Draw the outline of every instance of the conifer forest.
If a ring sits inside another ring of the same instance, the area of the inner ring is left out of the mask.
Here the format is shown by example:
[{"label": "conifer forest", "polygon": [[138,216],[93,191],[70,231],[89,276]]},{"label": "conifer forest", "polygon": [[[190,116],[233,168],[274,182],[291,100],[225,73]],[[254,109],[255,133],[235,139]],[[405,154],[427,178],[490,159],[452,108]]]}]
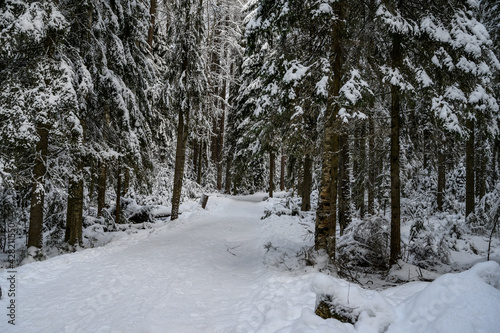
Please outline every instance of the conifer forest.
[{"label": "conifer forest", "polygon": [[[177,238],[187,238],[178,253],[200,246],[250,218],[250,200],[258,217],[251,224],[260,228],[220,242],[226,261],[259,252],[258,264],[292,274],[312,274],[312,313],[300,312],[306,307],[299,296],[286,302],[297,305],[297,311],[271,310],[262,321],[242,322],[232,317],[235,327],[200,322],[199,326],[169,326],[152,320],[140,328],[147,332],[275,332],[315,332],[397,332],[459,332],[452,326],[442,330],[436,322],[412,331],[406,310],[387,315],[366,294],[416,280],[429,286],[442,283],[449,274],[465,274],[463,280],[488,285],[479,291],[492,297],[477,306],[497,311],[500,303],[500,241],[500,2],[494,0],[25,0],[0,0],[0,272],[18,268],[27,277],[62,258],[72,258],[127,242],[129,238],[161,248],[161,242],[137,237],[147,232],[166,233],[201,220],[228,221],[218,232],[204,233],[197,226],[179,233]],[[109,326],[100,325],[99,309],[93,318],[72,328],[50,323],[46,332],[98,332],[139,332],[131,326],[119,329],[117,316]],[[476,332],[499,332],[498,315],[485,314],[484,329]],[[16,324],[26,325],[24,332],[36,331],[19,309]],[[346,290],[347,283],[353,283],[346,305],[334,290]],[[10,282],[1,276],[2,310]],[[259,246],[245,248],[244,238],[255,234]],[[20,294],[29,284],[19,272],[16,286]],[[259,284],[280,303],[269,280]],[[418,287],[414,292],[429,300],[433,292]],[[12,325],[0,309],[2,325]],[[288,283],[287,295],[300,287]],[[278,235],[293,237],[280,243]],[[250,306],[241,313],[252,314]]]}]

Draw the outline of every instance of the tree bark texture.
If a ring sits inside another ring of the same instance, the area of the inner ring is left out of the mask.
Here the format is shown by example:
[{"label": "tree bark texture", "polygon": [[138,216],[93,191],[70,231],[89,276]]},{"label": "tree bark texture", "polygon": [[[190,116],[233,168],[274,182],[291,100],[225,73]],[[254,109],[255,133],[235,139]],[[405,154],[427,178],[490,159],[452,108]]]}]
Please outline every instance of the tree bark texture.
[{"label": "tree bark texture", "polygon": [[35,165],[33,171],[33,179],[31,195],[30,214],[30,218],[27,248],[32,246],[41,249],[43,246],[43,236],[42,232],[44,216],[43,207],[44,209],[45,189],[45,179],[48,148],[48,137],[49,131],[48,127],[42,124],[37,124],[37,133],[39,137],[39,140],[36,145]]},{"label": "tree bark texture", "polygon": [[285,189],[285,172],[286,160],[286,156],[282,153],[281,157],[280,172],[280,191],[284,191]]},{"label": "tree bark texture", "polygon": [[[400,242],[401,238],[400,223],[400,145],[399,141],[400,129],[400,94],[399,87],[395,85],[391,85],[391,152],[390,161],[391,183],[391,225],[390,248],[390,265],[395,264],[401,255],[401,247]],[[395,33],[392,38],[392,44],[391,57],[393,68],[400,68],[402,64],[401,36]]]},{"label": "tree bark texture", "polygon": [[350,189],[349,164],[349,157],[348,138],[347,134],[343,134],[339,136],[339,143],[340,157],[339,162],[338,203],[339,206],[338,211],[338,217],[340,230],[340,234],[343,235],[344,230],[350,222],[351,218],[350,209]]},{"label": "tree bark texture", "polygon": [[366,174],[367,169],[366,150],[366,128],[363,124],[360,134],[361,136],[359,142],[359,151],[360,155],[358,163],[358,171],[357,175],[362,179],[359,181],[359,185],[357,191],[357,198],[356,207],[360,213],[360,217],[363,218],[366,212],[365,200]]},{"label": "tree bark texture", "polygon": [[107,181],[107,167],[105,163],[101,162],[99,167],[98,188],[98,210],[97,212],[99,218],[103,215],[103,210],[105,207],[105,200]]},{"label": "tree bark texture", "polygon": [[203,161],[204,145],[203,141],[200,141],[199,146],[199,150],[197,168],[197,183],[201,186],[202,178]]},{"label": "tree bark texture", "polygon": [[331,51],[329,60],[332,68],[330,73],[329,82],[328,101],[326,113],[327,120],[325,126],[323,141],[321,181],[319,200],[316,216],[315,237],[315,250],[321,250],[322,249],[326,251],[331,261],[335,262],[336,210],[337,206],[336,203],[337,197],[339,153],[338,114],[340,108],[337,101],[341,87],[343,59],[342,54],[342,47],[344,24],[344,0],[333,3],[336,19],[332,21],[331,36]]},{"label": "tree bark texture", "polygon": [[226,165],[225,185],[225,193],[227,194],[231,194],[231,160],[232,160],[230,156],[227,156]]},{"label": "tree bark texture", "polygon": [[310,155],[306,154],[304,161],[303,173],[302,192],[302,198],[301,211],[308,211],[311,209],[310,198],[312,182],[312,169],[313,161]]},{"label": "tree bark texture", "polygon": [[217,152],[217,188],[220,192],[222,189],[223,161],[224,134],[225,128],[225,123],[226,111],[225,113],[226,86],[227,84],[225,79],[223,85],[221,91],[220,97],[222,101],[221,104],[222,113],[219,119],[219,123],[217,137],[217,147],[218,145]]},{"label": "tree bark texture", "polygon": [[74,179],[70,180],[68,190],[68,198],[66,228],[65,240],[71,245],[82,245],[83,243],[82,239],[83,217],[83,209],[84,183],[82,178],[78,179]]},{"label": "tree bark texture", "polygon": [[269,180],[269,197],[273,199],[274,183],[275,163],[275,154],[276,153],[272,152],[270,154],[270,161]]},{"label": "tree bark texture", "polygon": [[475,138],[475,152],[477,152],[475,159],[475,178],[476,176],[475,185],[475,196],[480,200],[486,193],[486,169],[488,162],[488,156],[487,150],[485,146],[485,137],[479,133]]},{"label": "tree bark texture", "polygon": [[[184,172],[186,149],[187,140],[188,136],[188,126],[189,120],[188,115],[186,110],[180,110],[179,115],[179,120],[177,132],[176,158],[175,162],[174,181],[172,200],[172,212],[171,219],[172,221],[178,218],[179,213],[180,199],[181,195]],[[199,171],[200,179],[202,174]],[[199,165],[201,171],[201,162]]]},{"label": "tree bark texture", "polygon": [[474,212],[475,206],[475,173],[474,175],[475,167],[475,160],[474,147],[475,143],[474,130],[474,120],[468,119],[466,123],[467,128],[469,131],[469,137],[466,143],[466,212],[465,216],[468,217],[470,213]]},{"label": "tree bark texture", "polygon": [[367,208],[368,214],[373,215],[375,214],[375,204],[374,206],[375,198],[375,136],[374,121],[372,115],[369,118],[369,131],[368,154],[368,167],[367,198]]},{"label": "tree bark texture", "polygon": [[117,224],[121,223],[120,219],[121,209],[121,195],[122,191],[121,176],[122,178],[121,172],[121,168],[119,165],[117,172],[117,181],[116,196],[116,200],[115,219],[115,223]]},{"label": "tree bark texture", "polygon": [[152,52],[153,48],[153,43],[154,35],[155,25],[157,10],[157,0],[150,0],[150,24],[148,29],[147,44],[148,42],[150,52]]},{"label": "tree bark texture", "polygon": [[[438,173],[437,196],[437,209],[440,211],[444,210],[443,209],[444,194],[446,181],[446,166],[445,149],[445,147],[438,148]],[[445,143],[442,144],[445,145]]]}]

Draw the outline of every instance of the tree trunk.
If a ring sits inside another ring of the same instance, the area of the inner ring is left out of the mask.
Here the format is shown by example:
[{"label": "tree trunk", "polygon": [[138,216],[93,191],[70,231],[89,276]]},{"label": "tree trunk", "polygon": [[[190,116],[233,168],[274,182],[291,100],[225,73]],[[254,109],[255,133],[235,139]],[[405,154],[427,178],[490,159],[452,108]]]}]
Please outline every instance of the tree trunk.
[{"label": "tree trunk", "polygon": [[197,175],[198,163],[198,153],[199,153],[198,149],[198,145],[197,140],[193,140],[193,172],[196,176]]},{"label": "tree trunk", "polygon": [[339,207],[338,212],[338,217],[340,229],[340,234],[343,235],[344,230],[350,222],[351,218],[350,209],[350,180],[348,167],[349,165],[349,159],[348,138],[347,134],[343,134],[339,136],[340,159],[339,162],[338,203]]},{"label": "tree trunk", "polygon": [[285,189],[285,174],[286,156],[282,153],[281,157],[280,172],[280,191],[284,191]]},{"label": "tree trunk", "polygon": [[232,160],[230,155],[226,156],[227,160],[226,161],[226,166],[225,185],[225,193],[227,194],[231,194],[231,160]]},{"label": "tree trunk", "polygon": [[43,246],[43,232],[42,234],[44,216],[43,207],[44,209],[45,189],[45,176],[47,169],[46,167],[48,150],[48,138],[49,130],[44,124],[37,124],[37,133],[39,136],[39,140],[36,145],[35,165],[33,171],[33,179],[31,195],[30,214],[30,218],[27,248],[32,246],[41,249]]},{"label": "tree trunk", "polygon": [[[103,216],[103,210],[106,205],[106,198],[107,176],[108,166],[104,160],[101,160],[99,164],[98,197],[98,213],[97,211],[98,217]],[[104,113],[104,125],[102,131],[103,138],[103,142],[107,142],[107,134],[110,122],[110,110],[108,105],[105,105],[103,109]]]},{"label": "tree trunk", "polygon": [[365,190],[367,175],[366,176],[367,167],[366,169],[367,164],[366,157],[366,127],[364,123],[360,131],[361,137],[359,143],[359,153],[360,155],[358,163],[358,171],[357,175],[361,178],[357,191],[357,208],[360,213],[360,217],[363,218],[366,212],[365,199]]},{"label": "tree trunk", "polygon": [[275,154],[276,153],[272,152],[270,154],[270,161],[269,180],[269,197],[273,199],[274,183],[275,163]]},{"label": "tree trunk", "polygon": [[197,182],[200,186],[201,185],[202,177],[203,161],[204,145],[203,141],[200,141],[199,148],[198,161],[197,178]]},{"label": "tree trunk", "polygon": [[91,172],[92,172],[90,180],[89,189],[89,194],[88,194],[90,206],[91,205],[93,204],[93,199],[95,198],[94,194],[95,190],[96,176],[94,165],[92,165]]},{"label": "tree trunk", "polygon": [[68,243],[69,243],[71,232],[73,228],[72,226],[73,222],[73,218],[74,204],[72,192],[73,191],[72,186],[72,182],[70,181],[68,185],[67,207],[66,212],[66,224],[64,241]]},{"label": "tree trunk", "polygon": [[475,183],[476,188],[475,192],[475,196],[480,200],[486,193],[486,167],[488,163],[488,157],[489,155],[485,146],[485,137],[479,133],[475,140],[475,152],[477,152],[475,159],[475,174],[476,178]]},{"label": "tree trunk", "polygon": [[311,208],[310,202],[310,198],[312,182],[312,169],[313,161],[310,155],[306,154],[304,161],[303,173],[302,192],[302,200],[301,211],[309,211]]},{"label": "tree trunk", "polygon": [[[179,113],[179,120],[177,132],[176,158],[175,162],[174,181],[172,200],[172,208],[171,219],[172,221],[178,218],[179,213],[180,199],[181,195],[183,178],[184,174],[185,156],[187,140],[188,136],[188,126],[189,120],[188,116],[187,111],[181,109]],[[199,173],[200,182],[201,180],[201,172]],[[201,162],[200,164],[200,171],[201,171]]]},{"label": "tree trunk", "polygon": [[[400,93],[399,88],[395,85],[391,85],[391,155],[390,159],[391,185],[391,226],[390,249],[390,265],[395,264],[401,255],[401,247],[400,243],[401,239],[400,224],[400,145],[399,141],[400,125]],[[393,68],[401,68],[402,60],[401,36],[395,33],[392,38],[392,43],[391,58]]]},{"label": "tree trunk", "polygon": [[[445,151],[445,147],[440,147],[442,148],[438,148],[438,173],[437,196],[437,210],[442,212],[443,208],[444,194],[446,181],[445,177],[446,177]],[[443,146],[445,145],[445,142],[442,142]]]},{"label": "tree trunk", "polygon": [[211,157],[212,163],[217,166],[218,146],[217,134],[218,132],[218,124],[217,119],[213,119],[212,122],[212,132],[210,145]]},{"label": "tree trunk", "polygon": [[107,167],[105,163],[101,162],[100,163],[99,169],[98,188],[98,212],[97,210],[98,217],[101,217],[103,213],[103,209],[105,208],[105,200],[107,181]]},{"label": "tree trunk", "polygon": [[481,164],[479,182],[480,182],[479,193],[479,199],[482,199],[486,194],[487,187],[486,186],[487,170],[488,160],[489,154],[484,150],[483,152]]},{"label": "tree trunk", "polygon": [[475,142],[474,133],[474,121],[468,118],[466,125],[468,129],[470,134],[468,139],[466,143],[466,215],[464,216],[468,217],[470,213],[474,212],[475,206],[475,182],[474,167],[475,163],[474,158],[474,140]]},{"label": "tree trunk", "polygon": [[[218,142],[217,159],[217,187],[218,191],[222,191],[222,185],[223,163],[223,152],[224,138],[225,116],[225,101],[222,104],[222,110],[223,108],[222,114],[219,120],[218,136],[217,140]],[[226,84],[224,83],[222,91],[222,94],[225,98],[226,90]]]},{"label": "tree trunk", "polygon": [[494,138],[492,150],[493,150],[492,155],[492,164],[491,168],[492,172],[491,175],[492,179],[492,183],[495,184],[499,179],[500,170],[498,170],[498,162],[500,159],[500,140],[497,136],[497,138]]},{"label": "tree trunk", "polygon": [[[211,64],[210,68],[212,75],[215,76],[210,84],[213,88],[211,99],[213,103],[212,107],[218,112],[220,91],[219,87],[220,65],[220,58],[218,52],[218,47],[217,42],[219,41],[220,29],[214,29],[213,41],[209,41],[211,50]],[[220,131],[219,127],[218,116],[215,116],[212,123],[213,129],[213,133],[211,136],[211,145],[210,145],[212,161],[217,170],[218,165],[219,151],[220,149],[218,136]]]},{"label": "tree trunk", "polygon": [[290,156],[288,160],[287,167],[287,181],[290,187],[291,186],[295,191],[295,163],[296,159],[294,156]]},{"label": "tree trunk", "polygon": [[373,215],[375,214],[375,207],[374,203],[375,199],[375,142],[375,136],[374,121],[372,115],[369,118],[369,141],[368,146],[369,144],[368,150],[369,148],[368,155],[369,155],[368,160],[369,160],[368,165],[368,186],[367,206],[368,214]]},{"label": "tree trunk", "polygon": [[153,48],[153,42],[155,26],[155,23],[157,11],[157,0],[150,0],[150,24],[148,30],[147,42],[149,46],[149,51],[152,52]]},{"label": "tree trunk", "polygon": [[70,180],[68,190],[68,197],[66,229],[65,240],[71,245],[82,245],[83,243],[82,239],[83,217],[83,194],[84,184],[83,180],[80,175],[79,179],[74,179]]},{"label": "tree trunk", "polygon": [[122,192],[121,179],[122,175],[121,174],[121,168],[119,165],[117,172],[117,181],[116,196],[116,200],[115,219],[115,224],[119,224],[121,221],[120,222],[121,208],[121,190]]},{"label": "tree trunk", "polygon": [[343,62],[342,51],[342,46],[344,30],[344,0],[333,3],[336,19],[332,20],[330,61],[331,67],[329,82],[329,88],[326,115],[327,120],[324,131],[321,182],[319,200],[316,217],[315,236],[315,249],[318,250],[322,249],[326,251],[331,261],[335,262],[336,234],[336,206],[338,182],[339,146],[338,121],[338,113],[340,108],[337,102],[341,87]]}]

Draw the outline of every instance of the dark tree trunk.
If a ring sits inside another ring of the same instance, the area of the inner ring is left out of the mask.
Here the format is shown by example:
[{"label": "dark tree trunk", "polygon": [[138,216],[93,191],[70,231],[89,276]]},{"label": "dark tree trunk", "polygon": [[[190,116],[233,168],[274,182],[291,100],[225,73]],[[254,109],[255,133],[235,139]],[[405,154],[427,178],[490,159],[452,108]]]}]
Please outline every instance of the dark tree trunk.
[{"label": "dark tree trunk", "polygon": [[[400,129],[400,93],[399,88],[395,85],[391,85],[391,155],[390,159],[391,181],[391,226],[390,249],[390,265],[395,264],[401,255],[400,210],[400,145],[399,141]],[[393,34],[392,43],[391,57],[393,68],[401,68],[402,62],[401,35]]]},{"label": "dark tree trunk", "polygon": [[285,189],[285,172],[286,160],[286,156],[282,153],[281,157],[280,172],[280,191],[284,191]]},{"label": "dark tree trunk", "polygon": [[83,211],[83,195],[84,183],[81,177],[77,180],[71,180],[69,183],[68,193],[68,197],[66,229],[65,240],[71,245],[82,245]]},{"label": "dark tree trunk", "polygon": [[292,156],[290,156],[287,165],[287,181],[290,187],[291,186],[295,191],[295,164],[296,158]]},{"label": "dark tree trunk", "polygon": [[479,200],[486,194],[486,167],[488,163],[488,154],[485,145],[485,139],[483,134],[478,133],[478,137],[475,137],[475,148],[476,146],[475,152],[477,152],[475,159],[475,174],[476,178],[475,183],[476,188],[475,192],[475,196],[477,196]]},{"label": "dark tree trunk", "polygon": [[375,214],[375,207],[374,203],[375,199],[375,170],[376,166],[375,161],[375,133],[373,117],[371,115],[369,118],[369,149],[368,153],[369,157],[368,168],[368,186],[367,206],[368,214],[373,215]]},{"label": "dark tree trunk", "polygon": [[[446,168],[445,147],[440,147],[442,148],[438,148],[438,169],[437,204],[437,209],[440,211],[444,210],[443,209],[444,194],[446,181]],[[445,145],[444,141],[442,144]]]},{"label": "dark tree trunk", "polygon": [[274,183],[275,163],[275,154],[276,153],[272,152],[270,154],[270,161],[269,180],[269,197],[273,199]]},{"label": "dark tree trunk", "polygon": [[74,201],[72,193],[73,189],[72,188],[72,182],[69,182],[68,187],[67,207],[66,212],[66,224],[64,241],[68,243],[69,243],[71,232],[73,228],[72,223],[73,225],[73,217],[74,205]]},{"label": "dark tree trunk", "polygon": [[90,204],[93,204],[93,201],[95,197],[94,194],[95,191],[96,175],[94,164],[91,169],[92,170],[92,174],[90,179],[89,190],[89,196],[88,194]]},{"label": "dark tree trunk", "polygon": [[499,179],[500,170],[498,170],[498,163],[500,159],[500,140],[498,137],[494,139],[493,143],[492,164],[492,171],[491,175],[492,179],[492,183],[495,184]]},{"label": "dark tree trunk", "polygon": [[148,43],[150,52],[152,52],[153,48],[153,41],[154,35],[155,25],[157,10],[157,0],[150,0],[150,23],[148,31],[147,42]]},{"label": "dark tree trunk", "polygon": [[223,80],[223,83],[220,96],[221,100],[221,105],[222,113],[219,122],[218,131],[218,135],[217,142],[218,140],[217,161],[217,188],[220,192],[222,189],[222,185],[223,163],[224,137],[226,110],[225,112],[226,100],[226,94],[227,84],[226,80]]},{"label": "dark tree trunk", "polygon": [[97,210],[98,217],[101,217],[103,213],[103,209],[105,208],[105,200],[107,181],[107,167],[105,163],[101,162],[100,163],[99,169],[98,186],[98,212]]},{"label": "dark tree trunk", "polygon": [[44,209],[45,189],[45,179],[48,148],[48,138],[49,130],[44,124],[37,124],[37,133],[39,137],[39,140],[36,145],[36,150],[35,165],[33,171],[33,179],[31,195],[30,214],[30,218],[27,247],[35,247],[41,249],[43,246],[43,235],[42,233],[44,216],[43,207]]},{"label": "dark tree trunk", "polygon": [[310,155],[306,154],[304,161],[303,173],[302,192],[302,200],[301,211],[308,211],[311,209],[310,198],[312,182],[312,169],[313,161]]},{"label": "dark tree trunk", "polygon": [[[184,174],[185,156],[186,147],[188,135],[188,125],[189,121],[187,112],[182,109],[179,113],[179,120],[177,134],[176,159],[175,164],[174,178],[174,182],[172,200],[172,211],[171,220],[174,220],[178,218],[179,212],[180,200],[182,188],[182,183]],[[199,174],[201,181],[201,171]],[[201,170],[201,162],[200,164],[200,172]]]},{"label": "dark tree trunk", "polygon": [[[84,161],[80,152],[74,152],[74,163],[77,167],[77,169],[70,179],[68,189],[68,200],[66,228],[66,233],[65,238],[69,245],[83,245],[82,234],[83,230],[83,213],[84,191]],[[83,130],[83,137],[86,137],[86,123],[83,119],[81,122]]]},{"label": "dark tree trunk", "polygon": [[213,164],[215,165],[217,164],[218,148],[218,142],[217,138],[218,128],[218,123],[216,119],[212,119],[212,130],[213,134],[211,136],[210,148],[211,154],[211,159]]},{"label": "dark tree trunk", "polygon": [[204,149],[204,145],[203,141],[200,141],[199,148],[198,160],[197,177],[197,183],[201,185],[202,178],[203,160]]},{"label": "dark tree trunk", "polygon": [[350,188],[349,169],[348,171],[349,163],[349,159],[348,138],[347,134],[343,134],[339,136],[340,159],[339,162],[338,203],[339,207],[338,212],[338,217],[340,229],[340,234],[343,235],[344,230],[350,222],[351,218],[350,209]]},{"label": "dark tree trunk", "polygon": [[121,171],[121,167],[118,167],[117,174],[117,181],[116,196],[116,200],[115,219],[115,223],[117,224],[121,223],[120,219],[121,211],[121,195],[122,191],[121,176],[122,178]]},{"label": "dark tree trunk", "polygon": [[470,134],[468,139],[466,143],[466,215],[464,216],[468,217],[470,213],[474,212],[475,206],[475,182],[474,167],[475,163],[474,148],[475,141],[474,134],[474,120],[467,119],[466,125],[468,129]]},{"label": "dark tree trunk", "polygon": [[225,158],[227,158],[226,163],[226,167],[225,186],[225,193],[227,194],[231,194],[231,160],[232,160],[230,155],[229,155]]},{"label": "dark tree trunk", "polygon": [[487,191],[486,184],[486,177],[487,171],[488,159],[489,155],[487,155],[486,151],[483,151],[482,159],[481,162],[480,175],[479,180],[480,184],[479,189],[479,199],[483,198],[486,194],[486,189]]},{"label": "dark tree trunk", "polygon": [[199,154],[198,144],[196,140],[193,140],[193,172],[196,176],[197,175],[198,163],[198,152]]},{"label": "dark tree trunk", "polygon": [[[211,73],[215,76],[214,80],[210,83],[213,88],[211,99],[212,99],[214,108],[218,110],[219,104],[219,81],[218,83],[220,72],[220,61],[218,53],[217,43],[219,39],[220,29],[215,29],[213,40],[213,44],[209,46],[212,47],[211,56],[211,67],[210,65]],[[212,120],[213,133],[211,136],[211,143],[210,147],[211,153],[211,158],[213,163],[217,169],[218,164],[219,150],[220,150],[218,137],[219,131],[219,123],[217,117],[214,117],[213,122]]]},{"label": "dark tree trunk", "polygon": [[357,208],[360,213],[360,217],[363,218],[365,214],[366,209],[365,202],[365,196],[366,176],[366,172],[367,168],[366,167],[367,163],[366,158],[366,128],[364,124],[363,125],[360,132],[361,136],[359,142],[359,152],[358,171],[357,175],[361,178],[357,191]]}]

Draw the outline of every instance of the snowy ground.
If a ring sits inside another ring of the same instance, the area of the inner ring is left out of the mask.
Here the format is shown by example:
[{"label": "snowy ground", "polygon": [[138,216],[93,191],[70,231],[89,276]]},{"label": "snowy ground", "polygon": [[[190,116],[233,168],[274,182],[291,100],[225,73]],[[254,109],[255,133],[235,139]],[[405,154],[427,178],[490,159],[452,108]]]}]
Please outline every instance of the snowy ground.
[{"label": "snowy ground", "polygon": [[[480,263],[464,273],[443,275],[434,282],[414,282],[382,291],[366,290],[345,281],[318,272],[316,268],[299,264],[303,249],[312,244],[310,229],[291,216],[274,216],[261,220],[264,210],[271,203],[262,201],[263,194],[241,198],[210,197],[206,211],[193,202],[182,205],[183,213],[177,221],[154,225],[152,229],[140,230],[128,236],[113,240],[105,246],[63,255],[18,267],[15,274],[15,297],[7,296],[8,279],[12,274],[4,270],[0,274],[4,295],[0,301],[0,332],[289,332],[500,332],[500,267],[496,262]],[[313,314],[317,297],[325,293],[336,296],[340,303],[352,308],[359,318],[355,325],[341,323],[333,319],[324,320]],[[15,300],[15,327],[8,323],[8,306]]]}]

